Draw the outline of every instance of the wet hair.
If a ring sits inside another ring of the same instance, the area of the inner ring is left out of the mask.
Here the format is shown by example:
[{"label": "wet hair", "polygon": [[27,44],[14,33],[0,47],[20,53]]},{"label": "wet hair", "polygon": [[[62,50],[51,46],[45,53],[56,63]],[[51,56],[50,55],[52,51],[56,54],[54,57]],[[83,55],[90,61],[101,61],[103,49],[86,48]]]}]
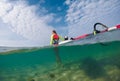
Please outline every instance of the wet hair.
[{"label": "wet hair", "polygon": [[56,34],[57,34],[55,30],[51,31]]}]

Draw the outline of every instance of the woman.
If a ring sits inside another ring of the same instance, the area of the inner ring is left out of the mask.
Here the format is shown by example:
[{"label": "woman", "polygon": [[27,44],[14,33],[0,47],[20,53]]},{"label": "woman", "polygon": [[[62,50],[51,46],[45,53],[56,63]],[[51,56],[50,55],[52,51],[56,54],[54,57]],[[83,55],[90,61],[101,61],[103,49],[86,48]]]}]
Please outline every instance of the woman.
[{"label": "woman", "polygon": [[54,29],[52,32],[50,43],[50,45],[54,45],[55,46],[54,49],[55,54],[56,58],[56,63],[57,61],[58,66],[62,66],[61,58],[60,58],[59,54],[59,50],[57,46],[58,46],[60,37],[56,32]]},{"label": "woman", "polygon": [[59,39],[61,39],[61,38],[54,29],[52,32],[50,43],[50,45],[52,45],[57,46],[59,43]]}]

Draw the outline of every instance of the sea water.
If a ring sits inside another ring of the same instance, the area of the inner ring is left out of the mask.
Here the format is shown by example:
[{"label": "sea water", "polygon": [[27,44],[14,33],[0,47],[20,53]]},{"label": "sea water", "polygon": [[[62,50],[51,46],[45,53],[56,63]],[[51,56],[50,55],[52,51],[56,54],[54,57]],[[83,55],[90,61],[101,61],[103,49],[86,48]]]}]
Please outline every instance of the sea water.
[{"label": "sea water", "polygon": [[[120,81],[120,77],[119,79],[120,73],[120,42],[119,37],[120,31],[114,31],[114,32],[104,34],[107,37],[103,37],[103,34],[101,36],[100,34],[96,36],[89,37],[85,39],[77,41],[73,43],[56,47],[50,47],[52,46],[44,47],[24,48],[14,48],[8,47],[10,48],[5,47],[1,47],[0,58],[0,81]],[[111,33],[114,35],[111,37]]]}]

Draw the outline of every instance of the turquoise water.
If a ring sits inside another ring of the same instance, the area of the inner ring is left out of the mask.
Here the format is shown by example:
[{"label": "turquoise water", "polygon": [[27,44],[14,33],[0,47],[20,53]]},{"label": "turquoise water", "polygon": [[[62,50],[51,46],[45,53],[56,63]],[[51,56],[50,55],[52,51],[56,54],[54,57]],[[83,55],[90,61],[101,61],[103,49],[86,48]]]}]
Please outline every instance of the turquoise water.
[{"label": "turquoise water", "polygon": [[55,47],[50,47],[38,48],[40,47],[34,48],[26,48],[14,50],[0,53],[0,81],[120,81],[120,77],[119,79],[120,73],[120,41],[110,41],[112,42],[97,43],[81,45],[81,44]]},{"label": "turquoise water", "polygon": [[[114,75],[113,79],[114,78],[118,76],[119,76],[120,72],[120,58],[119,60],[120,54],[120,41],[115,41],[111,42],[103,43],[107,45],[101,45],[100,43],[92,44],[81,45],[63,46],[59,46],[57,49],[57,52],[56,51],[56,49],[53,47],[40,48],[36,48],[22,49],[14,51],[6,52],[1,53],[0,58],[0,81],[32,81],[33,79],[36,81],[78,81],[76,80],[81,78],[77,78],[74,80],[69,78],[71,76],[75,77],[76,75],[74,75],[67,73],[68,72],[73,70],[74,71],[73,73],[75,72],[82,71],[84,72],[83,74],[87,77],[83,77],[87,79],[92,76],[93,77],[95,76],[96,77],[94,73],[93,68],[93,66],[95,71],[95,72],[99,70],[95,70],[99,66],[99,62],[101,62],[103,64],[101,68],[105,70],[105,68],[109,68],[106,71],[112,68],[114,72],[114,70],[118,70],[117,72],[118,74],[113,73]],[[65,75],[69,80],[68,80],[64,77],[60,79],[62,80],[57,80],[58,76],[56,77],[55,78],[53,74],[57,75],[62,74],[62,73],[66,73],[67,74]],[[61,60],[60,62],[62,66],[58,66],[56,60],[56,54],[54,53],[58,53],[59,53],[59,57]],[[100,81],[101,80],[101,76],[100,75],[100,80],[95,78],[94,80],[94,78],[87,80],[88,81],[92,81],[92,80],[96,81]],[[120,80],[120,78],[116,79],[118,80],[110,80],[112,81],[116,81]],[[82,72],[80,72],[80,74],[78,72],[77,76],[80,75],[81,75]],[[89,70],[90,72],[89,74],[84,74],[84,73],[87,73]],[[96,72],[98,73],[98,77],[96,78],[99,78],[100,73]],[[109,80],[111,78],[107,75],[106,75]],[[50,72],[54,73],[49,75],[49,74]],[[50,78],[48,77],[52,77],[52,79]],[[89,69],[85,68],[88,67]],[[101,70],[100,67],[99,69]],[[47,77],[49,78],[44,78]],[[91,66],[91,70],[90,68]],[[57,70],[57,74],[56,72]],[[92,74],[93,72],[93,76]],[[83,81],[85,81],[84,79]],[[111,75],[112,77],[112,74]],[[105,79],[106,81],[106,78]]]}]

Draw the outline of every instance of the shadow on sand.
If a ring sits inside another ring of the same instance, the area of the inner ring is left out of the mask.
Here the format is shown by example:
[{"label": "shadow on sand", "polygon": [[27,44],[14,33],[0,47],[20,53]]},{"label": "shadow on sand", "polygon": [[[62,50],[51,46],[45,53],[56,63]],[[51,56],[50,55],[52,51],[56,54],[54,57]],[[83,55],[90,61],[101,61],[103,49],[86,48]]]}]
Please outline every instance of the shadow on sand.
[{"label": "shadow on sand", "polygon": [[81,64],[80,68],[83,69],[87,76],[89,76],[91,78],[96,78],[101,77],[105,75],[105,71],[101,64],[96,60],[92,58],[88,57],[89,58],[86,58],[82,60],[82,64]]}]

